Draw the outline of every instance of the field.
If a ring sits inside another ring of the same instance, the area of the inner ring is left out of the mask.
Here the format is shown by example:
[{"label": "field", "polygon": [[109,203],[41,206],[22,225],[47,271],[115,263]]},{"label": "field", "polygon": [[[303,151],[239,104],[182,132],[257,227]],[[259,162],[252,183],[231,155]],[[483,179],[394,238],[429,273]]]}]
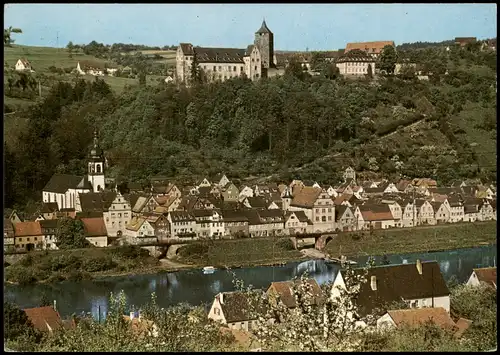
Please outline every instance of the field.
[{"label": "field", "polygon": [[[57,68],[67,68],[71,67],[76,68],[78,61],[84,60],[88,60],[105,64],[106,60],[87,55],[81,52],[73,54],[71,59],[69,54],[65,48],[39,47],[16,45],[11,47],[4,47],[4,62],[13,69],[18,59],[25,58],[31,63],[35,73],[39,73],[53,77],[57,80],[70,82],[74,80],[74,76],[70,74],[54,74],[49,71],[49,67],[54,66]],[[126,85],[134,86],[138,84],[138,79],[133,79],[109,76],[99,77],[106,81],[115,93],[120,94]],[[9,97],[4,95],[5,103],[13,108],[32,104],[33,100]],[[175,51],[142,51],[146,54],[159,54],[166,59],[157,62],[175,62]],[[149,85],[156,85],[160,80],[165,78],[160,76],[148,75],[147,80]],[[84,75],[85,80],[95,80],[95,77],[90,75]],[[47,87],[42,87],[42,96],[50,89]]]},{"label": "field", "polygon": [[495,244],[497,230],[496,221],[487,222],[465,223],[458,225],[445,225],[441,226],[406,229],[375,231],[371,234],[368,232],[341,233],[333,240],[327,244],[326,251],[331,255],[336,257],[342,254],[351,257],[361,256],[419,252],[426,252],[430,251],[474,247],[484,244]]},{"label": "field", "polygon": [[31,63],[34,70],[43,73],[48,72],[48,68],[51,66],[62,68],[72,67],[76,68],[78,61],[85,60],[89,60],[102,63],[106,62],[105,60],[96,58],[82,53],[73,53],[72,59],[64,48],[41,47],[14,45],[11,47],[4,46],[4,60],[10,67],[14,67],[18,59],[25,58]]},{"label": "field", "polygon": [[253,238],[251,239],[228,240],[227,242],[214,244],[209,242],[201,242],[198,244],[191,244],[180,248],[178,252],[179,256],[178,261],[187,264],[193,264],[201,266],[211,265],[217,267],[236,267],[251,266],[284,262],[298,260],[303,257],[300,251],[294,250],[290,239],[272,240]]}]

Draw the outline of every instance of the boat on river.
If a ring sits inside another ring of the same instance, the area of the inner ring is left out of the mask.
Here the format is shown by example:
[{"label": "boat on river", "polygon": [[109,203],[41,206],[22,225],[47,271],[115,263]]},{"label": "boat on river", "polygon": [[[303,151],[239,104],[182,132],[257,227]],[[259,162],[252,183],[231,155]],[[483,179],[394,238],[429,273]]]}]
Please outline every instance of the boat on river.
[{"label": "boat on river", "polygon": [[202,269],[204,274],[210,274],[214,273],[216,269],[212,266],[207,266]]}]

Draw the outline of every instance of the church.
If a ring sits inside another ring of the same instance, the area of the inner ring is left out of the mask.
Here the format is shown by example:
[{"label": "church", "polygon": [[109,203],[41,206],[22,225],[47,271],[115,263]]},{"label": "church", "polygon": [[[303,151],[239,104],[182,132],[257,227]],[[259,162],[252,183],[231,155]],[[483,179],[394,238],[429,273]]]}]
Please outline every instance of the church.
[{"label": "church", "polygon": [[42,198],[44,203],[57,203],[59,210],[64,209],[75,209],[77,202],[78,194],[82,193],[99,192],[104,190],[105,186],[105,159],[103,150],[99,146],[98,134],[95,130],[93,144],[88,157],[88,167],[87,174],[83,176],[79,176],[63,174],[54,174],[42,191]]},{"label": "church", "polygon": [[276,58],[274,54],[274,35],[268,27],[264,20],[259,30],[255,33],[254,42],[245,49],[229,48],[215,48],[194,46],[190,43],[180,43],[177,50],[176,59],[176,82],[189,84],[192,62],[195,57],[207,80],[212,81],[218,80],[223,81],[234,77],[238,77],[244,75],[253,81],[263,78],[271,77],[281,73],[276,67]]}]

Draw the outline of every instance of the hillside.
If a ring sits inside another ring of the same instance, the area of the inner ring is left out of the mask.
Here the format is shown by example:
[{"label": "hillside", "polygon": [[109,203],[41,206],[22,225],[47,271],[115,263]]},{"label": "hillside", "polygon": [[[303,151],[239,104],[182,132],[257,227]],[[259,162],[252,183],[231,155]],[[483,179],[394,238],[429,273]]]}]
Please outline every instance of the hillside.
[{"label": "hillside", "polygon": [[188,88],[162,84],[136,85],[120,92],[100,80],[87,83],[73,80],[71,84],[57,84],[36,110],[22,111],[6,116],[4,124],[7,139],[6,180],[13,192],[6,197],[6,205],[22,204],[38,194],[54,172],[84,174],[86,154],[95,124],[99,127],[102,147],[106,152],[109,164],[107,175],[122,181],[145,181],[153,175],[165,175],[188,183],[202,176],[225,172],[233,179],[241,181],[250,177],[279,181],[300,178],[335,184],[341,179],[341,172],[348,164],[357,170],[361,177],[432,177],[443,185],[460,178],[478,178],[488,181],[496,180],[496,53],[455,50],[450,53],[430,48],[416,54],[423,66],[432,68],[434,72],[429,81],[420,81],[411,76],[365,79],[353,81],[340,78],[309,77],[302,72],[287,71],[284,77],[252,82],[240,78]]},{"label": "hillside", "polygon": [[[89,61],[102,64],[109,63],[117,64],[113,57],[106,59],[83,53],[81,49],[70,54],[65,48],[41,47],[17,45],[13,45],[10,47],[4,45],[4,67],[13,68],[19,58],[26,58],[31,64],[35,72],[33,75],[37,80],[40,79],[42,84],[42,96],[46,95],[50,89],[57,81],[74,82],[75,76],[69,72],[76,67],[79,61]],[[137,52],[144,54],[149,61],[158,65],[166,66],[175,64],[175,51],[169,50],[146,50]],[[138,80],[134,78],[106,76],[101,78],[116,92],[120,94],[126,86],[133,86],[138,85]],[[22,96],[10,95],[7,92],[4,96],[5,104],[13,108],[30,105],[36,99],[37,93],[30,98]],[[164,79],[164,75],[148,75],[147,80],[151,83],[158,83],[158,81]],[[95,80],[95,76],[86,75],[82,77],[89,81]],[[123,53],[122,56],[134,56],[136,52],[130,52],[130,54]],[[150,58],[146,56],[159,54],[160,58]],[[7,74],[4,77],[4,84],[7,84]],[[57,69],[61,69],[59,73],[54,72]]]}]

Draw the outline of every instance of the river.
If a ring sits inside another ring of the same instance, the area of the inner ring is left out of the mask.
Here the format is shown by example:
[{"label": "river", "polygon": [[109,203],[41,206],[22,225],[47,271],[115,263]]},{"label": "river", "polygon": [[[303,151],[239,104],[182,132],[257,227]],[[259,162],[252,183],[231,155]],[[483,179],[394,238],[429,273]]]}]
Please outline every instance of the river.
[{"label": "river", "polygon": [[[96,319],[98,314],[102,320],[106,314],[110,292],[117,293],[123,289],[129,305],[140,306],[148,302],[152,292],[156,292],[158,305],[165,307],[183,302],[195,305],[210,305],[217,292],[234,290],[232,281],[234,277],[226,270],[217,270],[212,274],[206,275],[199,269],[166,273],[113,277],[75,282],[68,281],[52,284],[38,284],[21,287],[16,285],[4,285],[4,299],[14,302],[22,308],[38,307],[43,294],[50,300],[56,300],[58,310],[63,318],[75,313],[90,312]],[[494,245],[481,247],[438,252],[389,255],[387,257],[390,264],[412,263],[419,259],[423,261],[437,260],[444,277],[447,281],[454,275],[460,283],[468,280],[473,268],[480,267],[496,266],[497,247]],[[289,280],[295,276],[299,277],[306,271],[321,284],[333,280],[340,266],[321,260],[310,260],[299,262],[292,262],[282,266],[264,266],[248,268],[234,269],[235,276],[244,281],[245,285],[251,285],[257,288],[266,288],[271,282]],[[367,256],[354,259],[360,264],[367,262]],[[376,265],[382,264],[382,257],[375,257]]]}]

